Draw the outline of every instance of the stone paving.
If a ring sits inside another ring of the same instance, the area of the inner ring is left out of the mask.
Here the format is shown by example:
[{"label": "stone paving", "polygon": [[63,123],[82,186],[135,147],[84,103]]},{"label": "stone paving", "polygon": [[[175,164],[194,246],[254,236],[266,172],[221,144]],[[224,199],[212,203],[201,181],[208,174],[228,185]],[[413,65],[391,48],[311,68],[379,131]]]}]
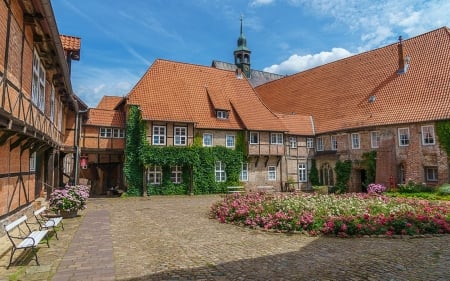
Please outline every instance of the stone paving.
[{"label": "stone paving", "polygon": [[217,195],[205,196],[174,196],[139,198],[94,198],[89,200],[88,207],[79,217],[65,220],[65,231],[59,232],[60,240],[52,237],[50,250],[43,245],[38,254],[42,266],[36,266],[33,260],[27,259],[6,270],[8,255],[0,258],[0,280],[89,280],[255,280],[450,280],[450,235],[436,237],[408,239],[376,238],[354,238],[349,239],[308,237],[297,234],[290,235],[253,230],[217,222],[208,218],[209,205],[221,198]]}]

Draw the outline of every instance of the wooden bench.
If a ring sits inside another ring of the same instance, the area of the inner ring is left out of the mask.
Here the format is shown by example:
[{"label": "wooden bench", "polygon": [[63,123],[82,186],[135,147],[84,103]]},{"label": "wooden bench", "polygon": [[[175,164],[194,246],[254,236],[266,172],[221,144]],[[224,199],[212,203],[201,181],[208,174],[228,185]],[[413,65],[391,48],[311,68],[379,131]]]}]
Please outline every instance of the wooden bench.
[{"label": "wooden bench", "polygon": [[245,187],[243,186],[228,186],[227,188],[227,192],[230,193],[241,193],[245,192]]},{"label": "wooden bench", "polygon": [[63,230],[64,230],[64,226],[62,221],[64,217],[58,216],[48,216],[46,211],[47,207],[44,206],[34,212],[34,215],[38,224],[39,224],[39,229],[41,230],[45,229],[50,230],[52,230],[55,234],[56,239],[58,239],[57,229],[60,225]]},{"label": "wooden bench", "polygon": [[7,235],[12,244],[11,254],[9,262],[7,268],[8,270],[12,263],[13,255],[17,249],[21,249],[25,250],[30,248],[34,254],[37,265],[39,265],[37,254],[37,246],[45,237],[48,248],[49,247],[48,234],[48,230],[31,231],[31,230],[27,222],[27,217],[28,216],[24,215],[16,220],[4,226]]}]

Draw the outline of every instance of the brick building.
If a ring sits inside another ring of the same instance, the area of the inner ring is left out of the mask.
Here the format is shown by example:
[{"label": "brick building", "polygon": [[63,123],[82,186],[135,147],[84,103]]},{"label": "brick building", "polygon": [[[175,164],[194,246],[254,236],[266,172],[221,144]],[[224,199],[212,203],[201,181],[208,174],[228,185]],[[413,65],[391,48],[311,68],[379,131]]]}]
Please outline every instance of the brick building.
[{"label": "brick building", "polygon": [[[449,29],[444,27],[419,36],[360,54],[286,77],[265,75],[268,82],[261,84],[251,80],[250,53],[241,29],[234,65],[213,61],[212,68],[157,59],[127,97],[127,105],[138,105],[147,124],[148,140],[150,144],[160,146],[191,145],[196,135],[202,136],[203,146],[221,146],[230,147],[239,132],[244,134],[248,162],[242,164],[242,183],[249,189],[265,186],[272,186],[278,190],[283,190],[287,182],[293,182],[296,189],[306,189],[311,187],[308,177],[314,158],[321,184],[332,186],[336,183],[335,165],[337,161],[351,161],[352,170],[349,185],[349,191],[364,191],[369,175],[365,155],[375,151],[376,171],[373,181],[390,186],[411,180],[433,186],[450,181],[448,155],[441,147],[436,132],[436,122],[450,119],[450,42]],[[153,166],[146,178],[157,184],[161,169]],[[214,170],[220,175],[220,166]]]},{"label": "brick building", "polygon": [[125,142],[125,113],[123,109],[123,102],[124,98],[112,96],[104,96],[99,103],[96,108],[90,108],[87,113],[87,117],[81,129],[80,152],[81,162],[79,175],[81,179],[86,179],[91,188],[91,195],[97,195],[106,194],[109,189],[124,186],[123,173],[123,169]]},{"label": "brick building", "polygon": [[63,161],[65,154],[74,151],[75,135],[68,132],[73,128],[79,107],[71,88],[69,62],[73,59],[79,59],[79,38],[71,38],[77,43],[74,49],[68,50],[63,48],[62,41],[58,32],[50,1],[46,0],[34,1],[14,0],[0,2],[0,65],[0,207],[0,221],[6,220],[12,215],[17,215],[30,210],[34,202],[62,183],[63,179]]},{"label": "brick building", "polygon": [[441,148],[436,131],[436,122],[450,119],[450,31],[447,26],[404,41],[400,37],[399,42],[334,62],[256,87],[256,91],[263,101],[272,111],[311,117],[314,123],[315,159],[324,184],[333,185],[335,177],[333,170],[337,160],[352,160],[352,169],[350,191],[361,191],[367,176],[367,166],[363,165],[363,154],[372,151],[376,151],[376,182],[389,186],[411,180],[433,186],[449,182],[449,159],[445,151]]}]

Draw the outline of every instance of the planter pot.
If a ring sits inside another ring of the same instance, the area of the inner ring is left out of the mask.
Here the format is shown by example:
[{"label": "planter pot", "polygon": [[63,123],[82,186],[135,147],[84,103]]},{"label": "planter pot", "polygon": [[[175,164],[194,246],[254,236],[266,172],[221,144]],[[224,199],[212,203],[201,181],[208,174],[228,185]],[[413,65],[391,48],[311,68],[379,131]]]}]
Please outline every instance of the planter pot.
[{"label": "planter pot", "polygon": [[70,211],[60,210],[59,213],[63,218],[73,218],[77,216],[78,210],[72,211]]}]

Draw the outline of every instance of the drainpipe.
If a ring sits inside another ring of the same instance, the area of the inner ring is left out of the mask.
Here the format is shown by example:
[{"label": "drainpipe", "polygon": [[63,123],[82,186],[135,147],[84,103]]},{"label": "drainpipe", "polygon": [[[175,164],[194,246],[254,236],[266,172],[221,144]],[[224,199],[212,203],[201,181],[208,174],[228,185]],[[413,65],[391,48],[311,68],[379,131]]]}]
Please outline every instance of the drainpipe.
[{"label": "drainpipe", "polygon": [[79,171],[80,151],[79,143],[81,132],[81,127],[82,127],[79,115],[88,112],[88,110],[78,110],[76,114],[75,136],[75,142],[74,140],[75,150],[75,159],[74,178],[74,185],[78,184]]}]

